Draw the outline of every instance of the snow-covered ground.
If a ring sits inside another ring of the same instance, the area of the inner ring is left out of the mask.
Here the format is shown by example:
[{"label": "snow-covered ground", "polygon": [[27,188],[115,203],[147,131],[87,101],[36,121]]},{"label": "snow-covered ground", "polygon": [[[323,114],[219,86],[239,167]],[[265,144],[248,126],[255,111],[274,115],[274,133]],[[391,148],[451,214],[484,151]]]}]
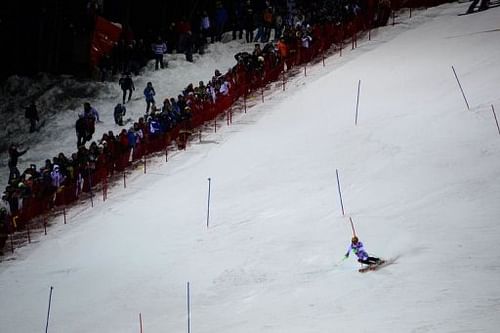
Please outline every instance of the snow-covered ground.
[{"label": "snow-covered ground", "polygon": [[[50,286],[53,286],[49,332],[139,332],[139,312],[143,320],[144,332],[187,332],[187,282],[190,286],[190,330],[198,332],[497,332],[500,324],[500,267],[499,263],[500,207],[500,138],[490,105],[500,111],[500,7],[467,16],[456,16],[469,6],[466,2],[418,11],[397,25],[385,27],[372,34],[372,41],[360,40],[357,49],[328,57],[324,68],[321,63],[308,68],[307,77],[296,76],[284,92],[278,87],[245,113],[235,113],[232,126],[224,126],[215,134],[205,133],[202,143],[192,142],[186,151],[150,162],[147,175],[138,170],[128,180],[126,190],[118,184],[109,190],[108,201],[75,207],[68,212],[68,224],[58,221],[36,242],[15,251],[13,260],[0,263],[0,320],[2,332],[36,332],[45,329]],[[341,261],[351,238],[350,217],[370,253],[395,261],[378,271],[360,274],[354,257]],[[54,122],[59,130],[33,148],[28,158],[35,159],[42,150],[52,155],[74,138],[71,130],[80,102]],[[111,108],[120,92],[114,86],[91,102],[100,108],[106,125],[111,125]],[[205,79],[220,62],[205,56],[193,65]],[[455,67],[471,107],[468,111],[451,68]],[[339,171],[345,211],[342,217],[335,171]],[[357,84],[361,81],[358,125],[354,125]],[[140,79],[161,83],[169,71]],[[208,177],[211,181],[210,224],[207,229]],[[144,104],[139,100],[130,107],[139,115]],[[218,45],[220,55],[233,52],[224,45]],[[192,67],[182,64],[184,75]]]}]

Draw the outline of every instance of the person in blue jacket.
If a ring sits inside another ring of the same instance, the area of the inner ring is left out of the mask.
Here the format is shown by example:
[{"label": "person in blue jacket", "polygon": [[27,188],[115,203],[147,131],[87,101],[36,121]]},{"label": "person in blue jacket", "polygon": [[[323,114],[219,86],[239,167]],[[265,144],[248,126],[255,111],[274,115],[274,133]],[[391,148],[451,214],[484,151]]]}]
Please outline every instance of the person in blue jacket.
[{"label": "person in blue jacket", "polygon": [[352,237],[351,243],[346,254],[345,253],[345,258],[348,258],[351,251],[355,253],[355,254],[358,258],[358,262],[368,265],[375,265],[381,263],[381,259],[376,257],[369,256],[365,249],[364,248],[363,243],[359,240],[357,236],[353,236],[355,237]]}]

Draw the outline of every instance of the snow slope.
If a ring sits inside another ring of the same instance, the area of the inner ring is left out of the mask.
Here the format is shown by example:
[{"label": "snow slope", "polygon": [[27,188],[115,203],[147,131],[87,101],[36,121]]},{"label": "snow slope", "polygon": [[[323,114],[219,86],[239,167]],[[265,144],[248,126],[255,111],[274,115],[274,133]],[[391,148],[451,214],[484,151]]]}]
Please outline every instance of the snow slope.
[{"label": "snow slope", "polygon": [[[109,190],[108,201],[75,207],[69,213],[67,226],[59,220],[40,241],[15,251],[15,260],[0,263],[0,321],[4,332],[35,332],[45,328],[50,285],[53,289],[49,332],[139,332],[139,312],[146,332],[183,332],[188,327],[186,286],[190,282],[190,329],[194,332],[495,332],[500,324],[499,250],[500,184],[500,138],[490,107],[500,105],[500,79],[499,7],[469,16],[458,16],[469,4],[450,4],[417,12],[400,24],[379,29],[371,41],[361,40],[357,49],[332,56],[307,70],[307,77],[295,77],[284,92],[277,88],[245,113],[236,113],[233,124],[212,135],[205,133],[201,143],[193,141],[186,150],[165,161],[160,158],[150,163],[146,176],[139,169],[124,189],[119,184]],[[341,261],[352,235],[348,217],[353,219],[358,234],[370,253],[396,261],[378,271],[360,274],[354,258]],[[450,66],[456,69],[472,109],[467,109]],[[341,215],[335,170],[339,171],[346,216]],[[353,125],[358,79],[361,83],[358,126]],[[211,181],[210,224],[207,229],[208,177]]]}]

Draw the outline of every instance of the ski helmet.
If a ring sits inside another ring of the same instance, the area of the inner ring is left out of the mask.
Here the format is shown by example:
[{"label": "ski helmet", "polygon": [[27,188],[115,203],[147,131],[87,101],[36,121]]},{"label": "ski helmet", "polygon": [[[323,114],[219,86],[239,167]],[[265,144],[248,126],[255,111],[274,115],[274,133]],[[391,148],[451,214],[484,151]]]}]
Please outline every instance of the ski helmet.
[{"label": "ski helmet", "polygon": [[352,243],[358,243],[359,240],[357,236],[353,236],[351,240],[352,240]]}]

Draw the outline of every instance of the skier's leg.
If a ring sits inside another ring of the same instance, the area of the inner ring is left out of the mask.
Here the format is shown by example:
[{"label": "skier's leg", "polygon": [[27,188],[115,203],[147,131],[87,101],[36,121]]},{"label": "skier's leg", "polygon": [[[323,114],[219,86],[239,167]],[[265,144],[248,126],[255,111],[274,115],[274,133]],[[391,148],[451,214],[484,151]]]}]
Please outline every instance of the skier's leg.
[{"label": "skier's leg", "polygon": [[366,260],[372,264],[376,264],[380,262],[380,259],[375,257],[368,257]]}]

